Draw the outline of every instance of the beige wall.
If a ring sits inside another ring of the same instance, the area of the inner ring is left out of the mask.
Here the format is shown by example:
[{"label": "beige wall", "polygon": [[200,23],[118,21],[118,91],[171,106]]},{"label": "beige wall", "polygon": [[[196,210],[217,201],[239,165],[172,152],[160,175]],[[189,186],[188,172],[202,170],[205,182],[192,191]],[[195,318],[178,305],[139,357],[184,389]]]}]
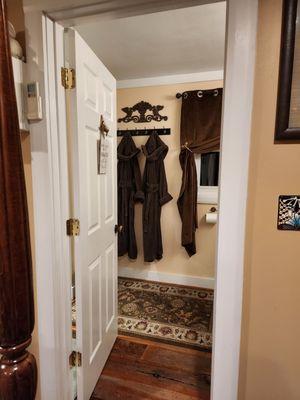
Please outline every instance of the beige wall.
[{"label": "beige wall", "polygon": [[[211,205],[198,205],[199,228],[196,235],[197,247],[197,254],[190,259],[181,245],[181,224],[176,202],[180,190],[182,174],[178,158],[180,150],[180,118],[181,100],[176,99],[175,94],[186,90],[215,88],[223,86],[221,81],[205,82],[125,89],[118,90],[117,99],[117,106],[118,118],[126,115],[121,111],[122,107],[131,106],[142,100],[147,101],[155,105],[159,104],[165,107],[162,111],[162,115],[168,115],[168,121],[144,124],[126,123],[119,123],[118,127],[122,129],[141,127],[171,127],[171,135],[161,137],[169,147],[169,151],[165,160],[166,173],[170,193],[173,197],[172,201],[162,207],[162,229],[164,253],[163,259],[154,263],[143,263],[142,236],[141,206],[136,206],[136,232],[139,255],[137,261],[130,261],[127,256],[119,258],[119,266],[136,268],[140,270],[153,270],[165,273],[172,273],[205,277],[214,277],[214,271],[216,232],[216,225],[209,225],[204,222],[205,213],[210,209]],[[147,137],[133,137],[138,148],[147,141]],[[142,172],[144,164],[144,158],[141,154],[140,159]]]},{"label": "beige wall", "polygon": [[248,221],[245,272],[241,355],[239,395],[239,400],[300,400],[300,270],[299,253],[300,237],[299,232],[285,232],[276,230],[277,204],[278,194],[300,194],[300,175],[299,171],[300,155],[300,144],[273,144],[280,42],[281,0],[261,0],[259,4],[259,25],[252,136],[248,209]]}]

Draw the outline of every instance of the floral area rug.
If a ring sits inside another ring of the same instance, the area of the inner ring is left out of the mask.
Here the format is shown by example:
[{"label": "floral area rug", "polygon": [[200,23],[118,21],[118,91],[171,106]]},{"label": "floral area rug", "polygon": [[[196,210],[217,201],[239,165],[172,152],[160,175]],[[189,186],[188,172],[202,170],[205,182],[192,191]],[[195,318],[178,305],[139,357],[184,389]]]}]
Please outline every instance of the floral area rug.
[{"label": "floral area rug", "polygon": [[118,323],[119,333],[128,335],[140,336],[180,345],[202,349],[211,350],[212,344],[213,293],[213,290],[175,285],[124,278],[119,278],[118,295]]}]

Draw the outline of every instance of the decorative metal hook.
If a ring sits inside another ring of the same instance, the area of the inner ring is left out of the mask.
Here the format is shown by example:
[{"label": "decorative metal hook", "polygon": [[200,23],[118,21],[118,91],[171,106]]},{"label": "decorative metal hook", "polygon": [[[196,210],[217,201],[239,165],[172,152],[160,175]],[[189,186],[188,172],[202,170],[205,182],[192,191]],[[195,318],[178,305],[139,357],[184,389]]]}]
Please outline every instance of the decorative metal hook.
[{"label": "decorative metal hook", "polygon": [[108,126],[106,125],[102,114],[100,117],[100,124],[99,129],[102,135],[103,133],[104,137],[108,134],[109,130]]}]

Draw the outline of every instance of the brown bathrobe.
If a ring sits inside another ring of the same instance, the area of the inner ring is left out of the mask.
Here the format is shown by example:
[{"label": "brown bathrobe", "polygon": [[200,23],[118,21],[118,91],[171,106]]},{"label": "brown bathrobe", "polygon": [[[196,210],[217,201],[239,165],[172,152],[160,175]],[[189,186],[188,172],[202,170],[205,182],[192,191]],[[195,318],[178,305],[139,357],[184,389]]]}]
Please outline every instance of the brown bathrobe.
[{"label": "brown bathrobe", "polygon": [[135,232],[134,227],[134,206],[137,201],[144,202],[144,194],[141,188],[142,183],[140,170],[137,157],[140,151],[136,146],[130,134],[125,134],[117,148],[118,158],[118,223],[121,228],[120,232],[118,234],[118,257],[128,253],[129,258],[133,259],[137,259],[137,249]]},{"label": "brown bathrobe", "polygon": [[146,159],[146,163],[143,178],[143,188],[145,195],[145,199],[143,207],[143,236],[144,258],[145,262],[150,262],[161,259],[163,255],[163,251],[161,229],[160,218],[161,220],[161,207],[172,199],[172,196],[168,193],[168,189],[164,165],[164,159],[168,151],[168,147],[160,138],[157,133],[153,133],[149,138],[145,146],[141,146]]}]

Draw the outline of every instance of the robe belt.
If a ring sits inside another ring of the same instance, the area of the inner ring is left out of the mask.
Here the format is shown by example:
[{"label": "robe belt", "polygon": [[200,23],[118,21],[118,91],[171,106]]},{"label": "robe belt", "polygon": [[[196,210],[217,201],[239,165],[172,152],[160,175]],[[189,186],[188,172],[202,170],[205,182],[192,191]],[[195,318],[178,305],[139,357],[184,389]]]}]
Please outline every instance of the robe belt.
[{"label": "robe belt", "polygon": [[154,193],[158,192],[159,188],[159,185],[156,183],[152,184],[146,183],[146,185],[145,190],[148,195],[147,196],[145,207],[144,224],[144,232],[148,232],[148,227],[150,210],[151,202],[152,202]]},{"label": "robe belt", "polygon": [[[125,220],[127,216],[128,218],[128,203],[126,199],[127,189],[129,189],[133,188],[133,186],[132,182],[128,181],[119,181],[118,186],[121,188],[122,192],[122,218],[123,216],[121,223],[122,226],[125,227]],[[132,200],[133,202],[132,196],[133,198],[133,193],[131,193],[131,198],[130,205]],[[124,229],[120,232],[123,233],[124,233],[125,229]]]}]

